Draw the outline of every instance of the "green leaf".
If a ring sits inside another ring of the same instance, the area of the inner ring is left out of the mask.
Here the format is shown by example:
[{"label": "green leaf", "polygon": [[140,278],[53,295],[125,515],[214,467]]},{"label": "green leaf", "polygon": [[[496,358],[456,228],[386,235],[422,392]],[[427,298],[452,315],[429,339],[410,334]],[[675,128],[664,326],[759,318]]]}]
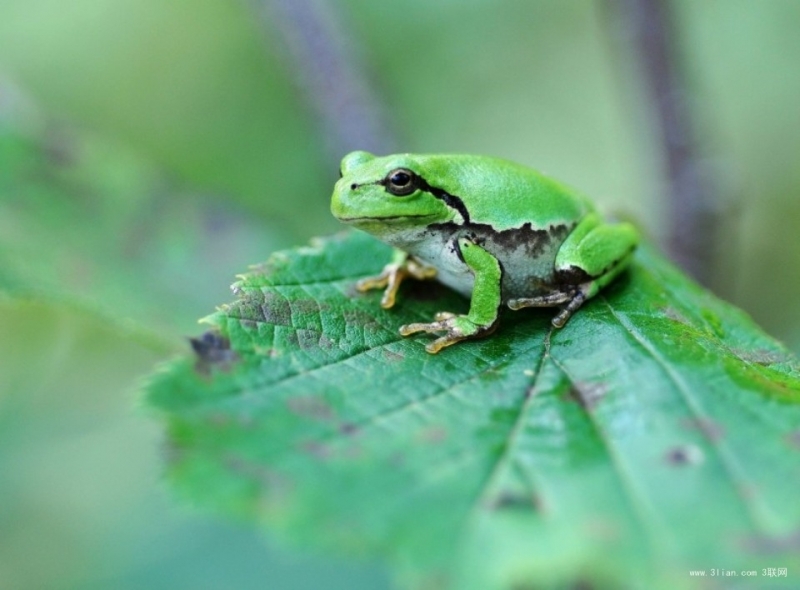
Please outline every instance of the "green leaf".
[{"label": "green leaf", "polygon": [[795,497],[800,470],[800,370],[796,360],[740,312],[699,288],[647,247],[641,248],[630,271],[582,308],[561,331],[550,328],[551,309],[504,313],[500,329],[488,339],[457,344],[433,357],[424,351],[425,338],[400,338],[399,325],[430,318],[438,310],[465,311],[469,302],[433,283],[404,284],[395,310],[380,309],[378,293],[356,294],[353,282],[380,269],[389,257],[389,248],[362,234],[345,234],[303,249],[276,254],[233,286],[238,299],[206,319],[214,329],[195,343],[198,356],[177,361],[153,378],[148,391],[150,405],[159,409],[168,426],[170,476],[181,491],[196,501],[255,520],[294,542],[358,554],[380,555],[396,566],[407,586],[488,589],[542,587],[587,583],[593,587],[694,588],[690,570],[735,570],[786,567],[791,577],[800,565],[800,504]]}]

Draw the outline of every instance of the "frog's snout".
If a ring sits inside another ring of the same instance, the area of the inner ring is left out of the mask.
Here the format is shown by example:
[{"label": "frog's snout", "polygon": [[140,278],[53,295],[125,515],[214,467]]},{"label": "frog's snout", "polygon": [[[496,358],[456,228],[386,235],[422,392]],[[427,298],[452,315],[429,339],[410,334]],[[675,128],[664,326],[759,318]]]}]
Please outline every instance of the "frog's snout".
[{"label": "frog's snout", "polygon": [[352,182],[343,178],[336,182],[331,199],[331,213],[338,219],[340,219],[347,216],[347,212],[348,194],[353,190],[351,187]]}]

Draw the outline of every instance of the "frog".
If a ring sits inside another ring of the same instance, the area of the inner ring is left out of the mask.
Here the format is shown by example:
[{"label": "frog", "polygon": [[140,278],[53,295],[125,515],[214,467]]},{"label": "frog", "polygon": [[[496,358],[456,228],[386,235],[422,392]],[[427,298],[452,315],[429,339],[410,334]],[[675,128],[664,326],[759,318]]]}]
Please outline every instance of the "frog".
[{"label": "frog", "polygon": [[331,212],[339,221],[370,234],[393,247],[393,256],[378,275],[363,278],[354,285],[358,292],[383,289],[380,305],[386,309],[394,307],[400,285],[408,279],[437,281],[471,300],[466,314],[440,311],[431,322],[402,325],[398,331],[403,337],[425,332],[437,336],[424,347],[432,355],[459,342],[490,336],[497,328],[502,307],[515,311],[527,308],[558,307],[550,322],[554,328],[562,328],[578,309],[628,268],[641,237],[631,222],[606,222],[588,197],[543,173],[505,159],[471,154],[421,154],[407,153],[377,156],[365,151],[353,151],[341,159],[340,174],[331,198]]}]

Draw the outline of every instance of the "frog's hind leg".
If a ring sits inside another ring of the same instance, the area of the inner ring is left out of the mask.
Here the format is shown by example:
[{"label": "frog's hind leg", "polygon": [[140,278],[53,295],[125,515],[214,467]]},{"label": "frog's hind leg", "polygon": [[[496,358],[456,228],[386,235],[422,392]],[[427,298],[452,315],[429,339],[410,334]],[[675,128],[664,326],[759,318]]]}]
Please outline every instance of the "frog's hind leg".
[{"label": "frog's hind leg", "polygon": [[597,214],[592,213],[584,218],[567,238],[558,251],[555,263],[555,281],[558,286],[555,291],[536,297],[510,300],[507,305],[512,309],[520,309],[526,307],[539,307],[562,306],[560,311],[552,320],[552,324],[558,328],[562,327],[576,310],[587,300],[596,295],[598,291],[613,280],[627,265],[638,241],[638,234],[633,226],[627,223],[623,223],[612,225],[604,223]]},{"label": "frog's hind leg", "polygon": [[557,282],[562,285],[561,290],[572,292],[572,296],[552,321],[553,326],[560,328],[585,301],[593,297],[623,271],[631,259],[639,238],[637,230],[629,223],[607,224],[594,212],[584,218],[567,238],[558,251],[555,263],[555,277]]}]

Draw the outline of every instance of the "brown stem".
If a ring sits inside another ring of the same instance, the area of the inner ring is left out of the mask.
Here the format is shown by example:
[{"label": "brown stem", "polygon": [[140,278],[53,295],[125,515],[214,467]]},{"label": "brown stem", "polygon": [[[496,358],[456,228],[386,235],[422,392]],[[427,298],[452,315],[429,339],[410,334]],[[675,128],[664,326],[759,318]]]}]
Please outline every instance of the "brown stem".
[{"label": "brown stem", "polygon": [[365,69],[338,23],[338,15],[327,3],[313,0],[252,0],[265,28],[281,37],[289,67],[308,105],[317,117],[327,149],[337,160],[350,151],[358,149],[384,154],[394,151],[394,136],[389,130],[382,104],[369,84]]},{"label": "brown stem", "polygon": [[667,0],[615,0],[617,14],[639,57],[647,89],[653,102],[655,122],[660,135],[669,199],[668,203],[670,224],[666,247],[672,259],[701,282],[708,284],[713,274],[713,270],[717,217],[717,200],[709,179],[707,167],[698,159],[691,118],[687,104],[687,95],[676,55],[676,35],[671,10],[672,4]]}]

